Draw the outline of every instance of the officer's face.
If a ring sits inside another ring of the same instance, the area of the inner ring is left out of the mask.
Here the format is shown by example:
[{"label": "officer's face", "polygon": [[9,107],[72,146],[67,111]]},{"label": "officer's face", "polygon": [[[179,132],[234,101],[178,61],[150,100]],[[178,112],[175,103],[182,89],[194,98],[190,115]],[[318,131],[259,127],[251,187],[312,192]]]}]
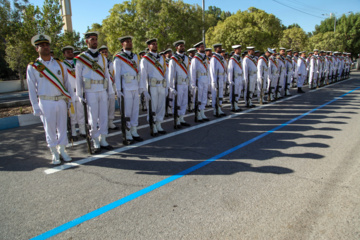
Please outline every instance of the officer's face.
[{"label": "officer's face", "polygon": [[99,52],[105,55],[107,58],[108,56],[108,50],[107,49],[103,49]]},{"label": "officer's face", "polygon": [[204,53],[205,52],[205,48],[204,44],[201,44],[198,48],[197,46],[197,50],[201,53]]},{"label": "officer's face", "polygon": [[50,56],[50,44],[48,43],[41,43],[36,46],[36,51],[40,54],[38,55],[45,56]]},{"label": "officer's face", "polygon": [[148,45],[149,50],[152,52],[156,52],[158,48],[157,42],[152,42],[152,43]]},{"label": "officer's face", "polygon": [[123,49],[130,51],[131,51],[133,47],[132,44],[132,39],[127,39],[122,42]]},{"label": "officer's face", "polygon": [[250,55],[254,55],[254,52],[256,51],[252,50],[248,50],[248,54]]},{"label": "officer's face", "polygon": [[194,52],[190,52],[188,53],[190,57],[194,57],[195,53]]},{"label": "officer's face", "polygon": [[234,53],[238,55],[241,53],[241,48],[238,48],[234,50]]},{"label": "officer's face", "polygon": [[306,53],[302,53],[301,56],[303,59],[306,55]]},{"label": "officer's face", "polygon": [[64,51],[64,56],[65,58],[70,60],[74,58],[73,50],[72,49],[68,49]]},{"label": "officer's face", "polygon": [[280,52],[280,55],[285,55],[285,50],[280,50],[279,54]]},{"label": "officer's face", "polygon": [[206,55],[210,57],[212,56],[212,53],[209,49],[207,52],[206,50]]},{"label": "officer's face", "polygon": [[317,55],[318,55],[318,51],[314,51],[314,54]]},{"label": "officer's face", "polygon": [[87,46],[92,49],[97,49],[98,44],[97,40],[98,42],[97,36],[90,36],[90,37],[86,39]]},{"label": "officer's face", "polygon": [[165,54],[166,58],[171,58],[172,54],[172,52],[170,51]]},{"label": "officer's face", "polygon": [[180,54],[181,53],[185,52],[185,45],[184,44],[180,44],[177,46],[177,50]]}]

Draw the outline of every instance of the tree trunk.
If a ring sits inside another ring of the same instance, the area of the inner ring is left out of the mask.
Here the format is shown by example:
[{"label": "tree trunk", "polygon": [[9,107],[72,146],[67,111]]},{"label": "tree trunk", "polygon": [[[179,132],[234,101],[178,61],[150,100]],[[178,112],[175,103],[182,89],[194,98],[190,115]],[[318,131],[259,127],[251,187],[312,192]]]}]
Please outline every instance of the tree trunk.
[{"label": "tree trunk", "polygon": [[21,83],[21,91],[25,91],[25,85],[23,76],[22,71],[21,69],[18,69],[20,81]]}]

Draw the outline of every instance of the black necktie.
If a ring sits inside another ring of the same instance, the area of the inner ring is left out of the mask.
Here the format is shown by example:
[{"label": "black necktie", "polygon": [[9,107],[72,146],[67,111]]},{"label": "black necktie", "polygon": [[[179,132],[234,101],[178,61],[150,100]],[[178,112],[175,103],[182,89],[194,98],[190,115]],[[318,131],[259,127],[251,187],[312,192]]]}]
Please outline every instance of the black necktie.
[{"label": "black necktie", "polygon": [[93,53],[89,50],[87,50],[87,53],[91,55],[90,56],[94,57],[92,58],[97,58],[99,54],[99,52],[97,51],[94,53]]}]

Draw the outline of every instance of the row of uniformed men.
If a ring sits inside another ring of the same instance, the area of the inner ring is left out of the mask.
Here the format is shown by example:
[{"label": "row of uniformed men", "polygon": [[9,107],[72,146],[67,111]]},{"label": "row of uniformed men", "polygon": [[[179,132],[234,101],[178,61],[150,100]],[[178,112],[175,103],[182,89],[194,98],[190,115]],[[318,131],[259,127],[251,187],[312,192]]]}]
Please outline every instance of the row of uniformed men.
[{"label": "row of uniformed men", "polygon": [[[177,98],[178,115],[175,120],[176,125],[190,126],[184,119],[188,98],[188,89],[196,90],[198,102],[198,112],[195,113],[199,121],[207,121],[204,111],[209,89],[211,89],[212,103],[214,110],[214,115],[226,115],[221,109],[221,104],[225,83],[229,82],[231,99],[234,95],[233,111],[240,111],[236,103],[240,96],[243,89],[246,107],[253,107],[252,98],[255,91],[255,85],[258,81],[259,97],[266,88],[264,84],[268,83],[268,89],[271,96],[276,85],[277,90],[289,82],[286,77],[275,83],[286,62],[280,57],[278,61],[274,56],[274,52],[271,48],[257,60],[254,56],[254,47],[248,47],[248,55],[242,60],[241,55],[241,45],[233,45],[234,53],[227,63],[222,54],[221,44],[213,45],[215,51],[210,59],[205,54],[205,47],[202,41],[194,45],[196,52],[191,60],[185,53],[185,43],[182,39],[174,43],[176,51],[172,56],[166,55],[171,52],[165,50],[164,54],[167,58],[161,57],[157,52],[157,39],[146,40],[149,50],[140,60],[132,51],[132,36],[119,37],[123,49],[115,55],[113,62],[107,60],[107,47],[100,48],[101,54],[97,45],[98,32],[87,32],[85,36],[88,50],[80,54],[73,60],[73,48],[69,46],[63,48],[65,60],[62,62],[50,57],[50,38],[45,35],[37,35],[32,38],[32,42],[40,56],[34,63],[30,63],[27,70],[27,79],[29,87],[29,95],[35,115],[40,116],[44,126],[47,142],[52,154],[52,164],[60,164],[60,155],[64,161],[71,161],[71,157],[65,152],[65,147],[68,143],[66,120],[68,107],[70,111],[72,132],[75,136],[75,123],[79,124],[80,134],[86,135],[84,123],[88,121],[90,134],[95,152],[99,152],[100,148],[113,149],[106,141],[108,129],[116,127],[113,122],[115,107],[115,93],[124,100],[124,115],[129,119],[126,123],[125,137],[129,140],[143,141],[137,132],[139,112],[139,95],[143,95],[147,101],[151,100],[151,105],[154,122],[150,124],[154,132],[162,134],[166,133],[161,125],[165,114],[165,99],[168,94]],[[85,111],[89,117],[85,121],[84,116]],[[285,49],[280,49],[281,54]],[[81,104],[87,104],[86,108]],[[289,94],[287,90],[284,94]]]}]

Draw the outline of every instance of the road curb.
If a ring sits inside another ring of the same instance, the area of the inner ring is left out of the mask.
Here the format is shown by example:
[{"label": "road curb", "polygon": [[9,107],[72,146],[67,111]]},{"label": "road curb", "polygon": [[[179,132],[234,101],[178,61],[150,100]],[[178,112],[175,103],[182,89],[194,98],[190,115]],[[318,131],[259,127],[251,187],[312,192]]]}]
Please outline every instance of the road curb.
[{"label": "road curb", "polygon": [[36,116],[35,116],[32,114],[23,114],[25,115],[20,115],[3,118],[0,119],[0,130],[3,130],[15,128],[25,126],[41,123],[40,117]]}]

